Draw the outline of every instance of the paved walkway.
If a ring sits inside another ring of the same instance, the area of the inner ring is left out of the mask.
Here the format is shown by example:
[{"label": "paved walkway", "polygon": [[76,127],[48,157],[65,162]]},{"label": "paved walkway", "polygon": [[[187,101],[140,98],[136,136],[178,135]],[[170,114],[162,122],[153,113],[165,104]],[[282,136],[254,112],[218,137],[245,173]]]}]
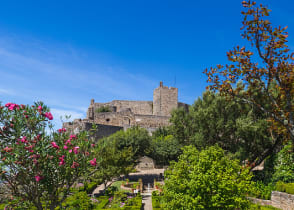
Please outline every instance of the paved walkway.
[{"label": "paved walkway", "polygon": [[[99,190],[104,190],[105,187],[104,184],[102,184],[98,186],[97,187],[93,192],[92,194],[97,194],[101,191]],[[107,186],[108,186],[113,182],[107,182]]]},{"label": "paved walkway", "polygon": [[142,199],[143,209],[146,210],[150,210],[154,209],[152,207],[152,198],[151,193],[142,193],[141,196],[142,194]]}]

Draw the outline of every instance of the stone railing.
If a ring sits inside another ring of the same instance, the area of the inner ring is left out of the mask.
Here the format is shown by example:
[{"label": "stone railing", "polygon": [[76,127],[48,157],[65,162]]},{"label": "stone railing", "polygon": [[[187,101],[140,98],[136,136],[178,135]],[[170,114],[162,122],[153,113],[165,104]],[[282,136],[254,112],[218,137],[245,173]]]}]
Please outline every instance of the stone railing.
[{"label": "stone railing", "polygon": [[294,210],[294,195],[288,194],[283,192],[273,191],[272,190],[271,196],[271,200],[265,200],[254,198],[248,198],[254,203],[256,203],[262,205],[271,205],[271,206],[285,210]]}]

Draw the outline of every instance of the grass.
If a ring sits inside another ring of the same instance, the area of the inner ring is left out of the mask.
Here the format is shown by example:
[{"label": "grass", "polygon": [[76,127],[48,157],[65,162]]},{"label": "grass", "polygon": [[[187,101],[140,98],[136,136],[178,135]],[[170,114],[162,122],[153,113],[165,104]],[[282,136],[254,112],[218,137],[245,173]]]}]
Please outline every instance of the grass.
[{"label": "grass", "polygon": [[[111,184],[113,185],[110,186],[114,186],[117,187],[118,191],[125,192],[131,192],[131,190],[122,189],[121,186],[123,182],[126,182],[124,181],[117,181]],[[129,182],[129,184],[134,184],[139,182]]]}]

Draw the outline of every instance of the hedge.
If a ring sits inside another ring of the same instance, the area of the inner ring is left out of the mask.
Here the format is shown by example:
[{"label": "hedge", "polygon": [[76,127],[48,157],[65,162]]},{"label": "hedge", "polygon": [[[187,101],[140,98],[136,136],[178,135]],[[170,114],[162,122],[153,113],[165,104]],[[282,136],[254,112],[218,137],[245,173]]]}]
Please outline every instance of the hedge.
[{"label": "hedge", "polygon": [[279,182],[276,183],[276,190],[280,192],[284,192],[289,194],[293,194],[294,196],[294,183],[284,183],[279,181]]}]

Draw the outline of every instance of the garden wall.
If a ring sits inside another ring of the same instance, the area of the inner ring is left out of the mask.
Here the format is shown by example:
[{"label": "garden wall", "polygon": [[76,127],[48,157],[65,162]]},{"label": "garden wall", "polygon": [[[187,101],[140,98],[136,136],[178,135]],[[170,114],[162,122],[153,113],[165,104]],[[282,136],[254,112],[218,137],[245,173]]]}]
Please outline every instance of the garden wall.
[{"label": "garden wall", "polygon": [[271,200],[265,200],[254,198],[250,198],[250,200],[254,203],[256,203],[262,205],[269,205],[285,210],[294,210],[294,195],[289,194],[287,193],[275,191],[272,191],[271,198]]}]

